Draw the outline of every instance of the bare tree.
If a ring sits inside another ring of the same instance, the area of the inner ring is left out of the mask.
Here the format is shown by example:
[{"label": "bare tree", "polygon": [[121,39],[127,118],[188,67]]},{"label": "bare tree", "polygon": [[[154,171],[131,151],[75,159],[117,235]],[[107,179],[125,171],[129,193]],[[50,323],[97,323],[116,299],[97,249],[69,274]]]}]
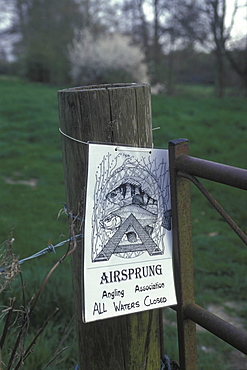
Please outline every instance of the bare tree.
[{"label": "bare tree", "polygon": [[226,49],[226,56],[230,63],[233,69],[239,77],[241,81],[241,84],[244,90],[245,95],[247,96],[247,35],[244,35],[246,36],[242,38],[237,42],[232,43],[230,49]]},{"label": "bare tree", "polygon": [[152,77],[152,82],[156,82],[158,75],[157,69],[161,54],[161,49],[162,47],[159,40],[161,32],[160,22],[161,6],[161,0],[123,0],[121,9],[123,16],[120,18],[124,19],[124,28],[122,28],[123,32],[132,37],[133,42],[140,45],[145,55],[146,62],[149,66],[149,71]]},{"label": "bare tree", "polygon": [[234,22],[235,17],[238,7],[238,0],[235,0],[234,5],[234,9],[232,14],[231,21],[229,27],[226,26],[226,0],[205,0],[204,6],[203,10],[207,18],[207,20],[212,37],[213,46],[213,51],[215,55],[216,77],[216,96],[221,98],[224,94],[225,66],[226,45],[227,41],[231,39],[231,33]]},{"label": "bare tree", "polygon": [[[239,77],[242,83],[243,89],[244,87],[245,94],[247,97],[247,26],[245,29],[245,35],[240,38],[239,40],[231,41],[225,51],[226,56],[231,66],[236,73]],[[247,11],[247,0],[245,4],[238,8],[238,4],[235,4],[234,10],[236,15],[237,8],[238,9],[242,11],[244,10]],[[247,16],[246,14],[245,21],[246,27],[247,25]],[[231,23],[232,27],[234,23],[234,19],[232,19],[232,25]]]},{"label": "bare tree", "polygon": [[97,36],[98,34],[115,30],[117,26],[116,16],[116,12],[119,7],[118,2],[115,0],[101,1],[103,0],[75,0],[76,4],[78,5],[81,17],[81,28],[89,30]]},{"label": "bare tree", "polygon": [[168,3],[166,10],[167,11],[163,28],[163,35],[165,35],[166,42],[166,46],[164,50],[167,56],[167,78],[166,82],[167,86],[167,91],[169,95],[173,94],[175,80],[176,68],[179,61],[176,56],[178,50],[193,50],[196,44],[203,42],[207,34],[202,13],[199,7],[199,0],[174,0]]},{"label": "bare tree", "polygon": [[150,55],[151,35],[151,22],[147,20],[147,13],[144,8],[145,4],[146,4],[146,0],[124,0],[122,3],[120,8],[121,14],[120,18],[121,20],[119,31],[130,36],[135,44],[139,44],[145,54],[146,59],[147,63],[150,59]]}]

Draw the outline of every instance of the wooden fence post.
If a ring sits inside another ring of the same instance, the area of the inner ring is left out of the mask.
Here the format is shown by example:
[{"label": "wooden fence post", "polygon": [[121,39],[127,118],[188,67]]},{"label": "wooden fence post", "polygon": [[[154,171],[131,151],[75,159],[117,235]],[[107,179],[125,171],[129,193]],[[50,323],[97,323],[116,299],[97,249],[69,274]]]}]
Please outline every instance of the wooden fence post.
[{"label": "wooden fence post", "polygon": [[[59,91],[58,93],[60,124],[62,132],[71,137],[84,142],[91,141],[147,147],[152,147],[152,136],[150,86],[142,84],[115,84],[73,88]],[[76,303],[76,324],[78,331],[79,357],[79,370],[98,369],[104,370],[146,369],[152,370],[160,368],[160,360],[161,356],[160,349],[161,337],[160,310],[153,310],[119,317],[86,324],[82,323],[83,257],[84,242],[77,242],[77,248],[72,256],[73,285]],[[85,204],[87,163],[88,146],[62,135],[62,143],[66,193],[68,210],[84,221]],[[75,233],[80,233],[85,224],[78,219],[75,223]]]}]

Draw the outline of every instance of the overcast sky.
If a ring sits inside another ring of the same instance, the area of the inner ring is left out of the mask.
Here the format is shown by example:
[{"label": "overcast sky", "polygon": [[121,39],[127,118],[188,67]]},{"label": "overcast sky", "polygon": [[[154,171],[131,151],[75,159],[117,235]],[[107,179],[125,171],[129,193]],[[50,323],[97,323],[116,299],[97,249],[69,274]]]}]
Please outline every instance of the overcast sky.
[{"label": "overcast sky", "polygon": [[[240,8],[237,13],[236,16],[233,31],[233,38],[238,38],[236,39],[243,37],[247,32],[247,7],[243,8]],[[227,0],[227,8],[228,12],[227,21],[229,25],[234,6],[235,0]],[[247,4],[247,0],[237,0],[239,1],[239,5],[243,5],[242,6]]]}]

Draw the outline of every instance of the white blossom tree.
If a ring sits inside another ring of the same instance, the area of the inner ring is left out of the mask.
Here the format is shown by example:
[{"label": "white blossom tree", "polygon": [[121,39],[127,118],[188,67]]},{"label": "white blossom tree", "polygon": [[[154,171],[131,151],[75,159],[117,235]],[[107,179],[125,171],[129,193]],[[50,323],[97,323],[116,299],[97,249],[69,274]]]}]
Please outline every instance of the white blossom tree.
[{"label": "white blossom tree", "polygon": [[71,65],[71,75],[74,83],[79,84],[95,84],[104,83],[127,82],[137,82],[148,83],[147,67],[144,62],[145,56],[140,47],[131,44],[131,38],[127,36],[116,33],[112,34],[106,34],[96,37],[87,29],[77,32],[73,41],[69,48],[69,58]]}]

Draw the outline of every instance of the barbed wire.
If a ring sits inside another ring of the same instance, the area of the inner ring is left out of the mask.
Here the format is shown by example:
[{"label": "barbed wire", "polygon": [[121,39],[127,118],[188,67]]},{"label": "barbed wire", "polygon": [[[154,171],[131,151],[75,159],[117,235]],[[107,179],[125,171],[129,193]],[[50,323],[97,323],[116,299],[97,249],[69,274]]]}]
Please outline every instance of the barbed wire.
[{"label": "barbed wire", "polygon": [[[41,256],[48,253],[56,253],[56,248],[60,247],[72,241],[81,239],[83,235],[84,234],[80,233],[56,244],[56,245],[51,244],[47,247],[37,252],[32,255],[22,259],[18,261],[19,266],[20,265],[27,261],[28,261]],[[68,212],[66,203],[62,203],[61,201],[61,204],[63,204],[63,208],[64,213],[68,216],[71,216]],[[4,273],[10,266],[6,266],[4,267],[0,267],[0,273]],[[82,220],[76,216],[71,215],[73,219],[75,219]]]},{"label": "barbed wire", "polygon": [[67,205],[66,203],[62,202],[59,203],[63,205],[63,211],[68,217],[72,217],[72,218],[77,220],[81,220],[81,218],[79,218],[79,217],[72,214],[68,212]]},{"label": "barbed wire", "polygon": [[22,264],[27,261],[41,256],[47,253],[52,253],[50,252],[56,253],[56,251],[55,249],[76,239],[78,239],[82,237],[82,233],[80,234],[78,234],[73,237],[68,238],[68,239],[61,242],[55,245],[51,244],[49,246],[42,250],[34,254],[19,261],[19,264]]}]

